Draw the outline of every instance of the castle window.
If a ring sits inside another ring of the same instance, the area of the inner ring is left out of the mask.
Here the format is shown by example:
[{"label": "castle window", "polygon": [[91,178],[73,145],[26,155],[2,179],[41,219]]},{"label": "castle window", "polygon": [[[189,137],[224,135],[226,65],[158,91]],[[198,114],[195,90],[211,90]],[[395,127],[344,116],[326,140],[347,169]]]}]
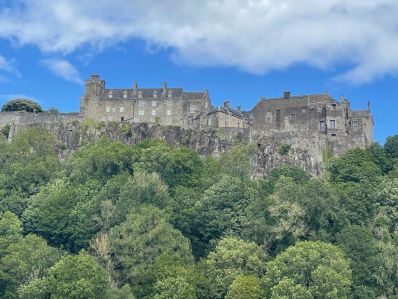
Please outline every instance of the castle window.
[{"label": "castle window", "polygon": [[116,108],[114,108],[116,107],[112,108],[112,112],[116,112]]},{"label": "castle window", "polygon": [[171,106],[172,105],[172,101],[170,100],[166,100],[166,104],[167,106]]},{"label": "castle window", "polygon": [[172,92],[170,89],[168,92],[168,98],[171,98],[172,96]]},{"label": "castle window", "polygon": [[358,125],[357,121],[353,121],[352,123],[353,131],[357,131],[358,129]]},{"label": "castle window", "polygon": [[157,100],[152,100],[152,107],[156,107],[157,105]]},{"label": "castle window", "polygon": [[318,106],[317,109],[317,110],[320,114],[322,111],[322,106]]},{"label": "castle window", "polygon": [[311,105],[310,108],[310,110],[313,110],[311,111],[315,110],[315,106],[313,105]]},{"label": "castle window", "polygon": [[144,110],[143,109],[139,109],[139,116],[144,116]]},{"label": "castle window", "polygon": [[112,98],[113,96],[113,92],[111,91],[109,91],[108,96],[108,98]]},{"label": "castle window", "polygon": [[121,117],[121,121],[124,121],[124,117]]},{"label": "castle window", "polygon": [[151,114],[152,116],[156,116],[156,109],[152,109]]},{"label": "castle window", "polygon": [[145,106],[145,100],[139,100],[139,106],[140,108],[144,108]]},{"label": "castle window", "polygon": [[305,114],[306,113],[306,109],[304,108],[302,108],[302,113]]},{"label": "castle window", "polygon": [[330,124],[329,125],[330,129],[336,129],[336,121],[334,120],[330,120]]},{"label": "castle window", "polygon": [[334,133],[331,134],[332,137],[336,137],[336,134]]},{"label": "castle window", "polygon": [[332,110],[336,111],[335,110],[337,109],[337,105],[336,104],[332,104]]},{"label": "castle window", "polygon": [[166,115],[169,116],[172,114],[171,111],[171,109],[167,109],[166,111]]},{"label": "castle window", "polygon": [[119,108],[120,112],[124,112],[125,110],[125,108],[123,107],[121,107]]},{"label": "castle window", "polygon": [[142,92],[141,89],[138,93],[138,98],[142,98]]},{"label": "castle window", "polygon": [[326,125],[325,121],[320,121],[320,130],[321,132],[325,132],[326,130]]},{"label": "castle window", "polygon": [[290,114],[290,118],[289,118],[291,122],[294,122],[296,118],[296,115],[294,114]]},{"label": "castle window", "polygon": [[272,112],[267,112],[266,117],[266,122],[270,123],[271,121],[272,123]]},{"label": "castle window", "polygon": [[123,95],[123,99],[124,97],[126,100],[127,96],[127,91],[124,91]]},{"label": "castle window", "polygon": [[108,113],[112,110],[111,109],[108,105],[106,108],[106,112]]},{"label": "castle window", "polygon": [[157,97],[157,93],[156,89],[153,93],[153,98],[156,98]]}]

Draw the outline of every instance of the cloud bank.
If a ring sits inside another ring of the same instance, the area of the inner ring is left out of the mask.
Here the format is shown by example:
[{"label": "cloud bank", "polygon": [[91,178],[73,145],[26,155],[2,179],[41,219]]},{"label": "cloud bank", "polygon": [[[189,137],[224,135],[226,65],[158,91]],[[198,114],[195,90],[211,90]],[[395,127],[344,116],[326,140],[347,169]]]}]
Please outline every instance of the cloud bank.
[{"label": "cloud bank", "polygon": [[79,84],[83,84],[83,81],[80,76],[78,71],[71,63],[66,60],[62,59],[46,59],[42,61],[42,64],[49,69],[52,73],[61,78],[67,81],[73,82]]},{"label": "cloud bank", "polygon": [[55,1],[47,0],[18,0],[10,1],[0,0],[0,37],[8,39],[17,44],[34,44],[46,53],[69,54],[85,48],[100,49],[134,38],[144,39],[150,47],[169,49],[175,62],[191,65],[218,66],[233,66],[249,72],[261,74],[271,71],[285,69],[298,64],[304,64],[323,69],[329,69],[338,66],[348,66],[347,72],[342,74],[337,78],[359,84],[368,82],[385,75],[398,73],[398,60],[395,55],[398,51],[398,0],[300,0],[170,0],[166,1],[152,0],[97,0],[94,5],[91,0],[70,1],[64,0]]}]

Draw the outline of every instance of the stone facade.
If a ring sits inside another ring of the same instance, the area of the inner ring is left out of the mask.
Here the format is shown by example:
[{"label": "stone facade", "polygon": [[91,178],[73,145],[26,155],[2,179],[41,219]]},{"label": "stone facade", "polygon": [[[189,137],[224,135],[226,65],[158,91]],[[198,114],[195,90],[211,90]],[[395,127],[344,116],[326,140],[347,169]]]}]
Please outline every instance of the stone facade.
[{"label": "stone facade", "polygon": [[[253,160],[253,176],[260,176],[269,173],[273,168],[285,163],[298,166],[315,175],[321,174],[325,154],[339,155],[354,147],[368,147],[373,141],[373,120],[369,104],[366,110],[352,110],[349,101],[343,97],[340,103],[327,94],[320,94],[300,96],[292,96],[286,91],[282,98],[272,99],[260,98],[259,102],[249,111],[243,111],[239,108],[233,109],[227,100],[224,105],[213,108],[207,91],[188,92],[180,88],[170,88],[165,84],[160,88],[139,88],[135,82],[132,89],[108,89],[98,75],[93,75],[86,83],[85,93],[81,100],[80,113],[52,113],[0,112],[0,129],[8,125],[10,128],[8,137],[10,141],[17,130],[33,126],[42,126],[55,133],[68,150],[74,150],[103,136],[134,145],[147,138],[162,139],[175,146],[186,146],[204,155],[216,155],[229,150],[235,145],[241,143],[254,144],[258,150]],[[289,154],[283,155],[278,152],[280,145],[290,145]]]},{"label": "stone facade", "polygon": [[365,147],[373,143],[373,128],[374,126],[369,104],[367,110],[355,111],[351,110],[349,101],[343,97],[340,103],[327,94],[320,94],[301,96],[291,96],[289,92],[285,92],[283,98],[271,99],[260,98],[259,102],[255,106],[251,111],[245,113],[253,127],[253,129],[265,132],[266,134],[280,132],[295,132],[300,135],[303,132],[317,132],[326,136],[330,142],[346,144],[356,140],[358,146]]},{"label": "stone facade", "polygon": [[201,119],[200,115],[211,110],[211,105],[209,96],[207,91],[195,92],[189,92],[185,91],[181,88],[168,88],[165,82],[162,88],[139,88],[135,82],[132,89],[108,89],[105,85],[105,81],[100,79],[98,75],[93,75],[86,83],[85,95],[81,99],[81,108],[80,112],[83,118],[88,118],[99,121],[126,121],[134,123],[155,123],[165,125],[181,126],[184,127],[192,125],[194,119]]}]

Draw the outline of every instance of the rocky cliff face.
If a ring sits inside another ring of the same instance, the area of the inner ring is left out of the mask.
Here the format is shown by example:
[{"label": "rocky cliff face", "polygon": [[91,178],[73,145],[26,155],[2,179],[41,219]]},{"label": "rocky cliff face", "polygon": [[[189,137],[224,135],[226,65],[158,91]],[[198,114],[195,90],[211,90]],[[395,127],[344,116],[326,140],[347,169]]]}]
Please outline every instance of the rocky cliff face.
[{"label": "rocky cliff face", "polygon": [[239,143],[254,144],[257,150],[252,158],[252,166],[253,176],[258,177],[266,175],[274,168],[283,164],[295,165],[314,175],[319,175],[322,170],[322,152],[326,144],[324,137],[311,134],[297,136],[288,133],[276,135],[265,136],[258,132],[246,130],[228,129],[214,129],[194,130],[173,126],[150,125],[145,123],[139,124],[118,123],[114,122],[107,123],[86,121],[80,122],[76,121],[70,122],[59,121],[37,124],[29,124],[28,127],[33,126],[45,127],[56,135],[67,153],[104,137],[127,144],[137,144],[146,139],[160,139],[171,145],[179,147],[187,147],[198,152],[201,156],[212,155],[216,156],[221,153],[226,152]]}]

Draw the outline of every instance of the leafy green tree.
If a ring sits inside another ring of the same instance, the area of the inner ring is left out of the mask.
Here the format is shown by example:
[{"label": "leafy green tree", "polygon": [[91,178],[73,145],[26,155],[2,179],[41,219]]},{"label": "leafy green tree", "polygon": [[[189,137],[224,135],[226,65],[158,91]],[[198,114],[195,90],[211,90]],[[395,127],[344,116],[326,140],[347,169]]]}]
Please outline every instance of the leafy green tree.
[{"label": "leafy green tree", "polygon": [[[305,294],[303,287],[310,293],[313,298],[348,298],[350,293],[351,281],[351,271],[349,267],[349,262],[345,257],[341,249],[327,243],[309,242],[302,242],[288,248],[285,252],[281,253],[273,260],[267,263],[267,271],[264,277],[264,282],[271,298],[283,298],[280,294],[287,294],[284,290],[288,289],[291,295],[295,291]],[[296,286],[300,284],[303,288]],[[283,282],[284,286],[279,285]],[[289,279],[292,281],[285,281]]]},{"label": "leafy green tree", "polygon": [[140,150],[139,158],[134,161],[134,168],[150,173],[157,172],[163,180],[172,190],[177,186],[196,187],[201,185],[200,179],[203,168],[203,163],[198,154],[188,149],[183,148],[179,149],[173,148],[163,142],[155,141],[157,140],[144,142],[139,146]]},{"label": "leafy green tree", "polygon": [[384,148],[377,143],[373,143],[373,144],[369,146],[366,150],[371,154],[371,158],[374,163],[379,166],[379,167],[383,174],[385,174],[392,170],[393,166],[393,164],[391,159]]},{"label": "leafy green tree", "polygon": [[375,181],[377,177],[381,176],[381,172],[380,167],[374,163],[374,158],[369,151],[362,149],[356,148],[351,150],[340,156],[336,157],[331,160],[327,166],[327,170],[329,174],[332,181],[339,183],[356,182],[354,183],[363,182]]},{"label": "leafy green tree", "polygon": [[156,282],[155,286],[156,292],[155,296],[152,298],[157,299],[196,299],[195,292],[195,288],[181,276],[176,277],[170,277]]},{"label": "leafy green tree", "polygon": [[107,139],[102,139],[94,144],[85,147],[76,152],[73,156],[71,162],[72,166],[71,173],[71,179],[79,183],[89,180],[96,179],[102,182],[104,182],[114,176],[123,172],[133,173],[132,160],[136,159],[137,151],[131,146],[129,146],[117,141],[111,141]]},{"label": "leafy green tree", "polygon": [[398,135],[396,135],[394,136],[388,137],[386,143],[384,144],[384,148],[387,154],[392,158],[398,158]]},{"label": "leafy green tree", "polygon": [[345,227],[336,237],[337,241],[337,245],[345,251],[346,255],[351,261],[351,266],[353,277],[353,283],[354,291],[359,291],[365,287],[372,291],[377,291],[377,283],[375,274],[380,264],[380,257],[376,242],[370,230],[366,228],[354,225]]},{"label": "leafy green tree", "polygon": [[83,247],[87,246],[90,237],[95,234],[96,229],[91,227],[85,227],[85,223],[81,224],[80,220],[86,211],[84,208],[87,202],[98,193],[100,186],[96,181],[87,182],[83,185],[75,185],[65,179],[57,179],[42,189],[39,193],[32,197],[30,205],[25,211],[23,215],[23,220],[26,231],[38,234],[46,239],[51,245],[62,246],[72,251],[76,251]]},{"label": "leafy green tree", "polygon": [[39,186],[43,185],[58,175],[61,165],[57,153],[57,140],[53,134],[44,129],[38,128],[30,128],[19,132],[15,135],[11,144],[5,148],[5,152],[0,155],[0,168],[3,175],[0,179],[2,182],[2,189],[6,191],[4,195],[9,195],[13,192],[17,191],[29,195],[38,192]]},{"label": "leafy green tree", "polygon": [[42,279],[37,279],[32,281],[27,284],[20,287],[18,291],[20,298],[36,298],[75,299],[80,298],[95,299],[108,298],[109,290],[109,286],[106,272],[98,265],[93,257],[85,254],[69,255],[64,257],[48,270],[48,274]]},{"label": "leafy green tree", "polygon": [[259,278],[255,276],[251,275],[242,275],[235,278],[235,279],[229,287],[227,295],[224,297],[227,299],[260,299],[262,294],[259,282]]},{"label": "leafy green tree", "polygon": [[252,145],[243,144],[243,143],[234,147],[228,152],[222,154],[220,158],[220,163],[223,173],[232,176],[240,178],[249,178],[251,174],[252,169],[251,160],[253,158],[255,151],[255,147]]},{"label": "leafy green tree", "polygon": [[209,286],[211,298],[223,298],[227,293],[230,286],[239,275],[254,275],[258,277],[262,276],[265,270],[263,258],[263,254],[259,247],[254,242],[246,242],[242,240],[231,237],[226,237],[219,241],[214,251],[209,254],[206,260],[207,277],[209,278]]},{"label": "leafy green tree", "polygon": [[164,212],[153,206],[147,206],[138,209],[129,214],[124,222],[117,226],[111,229],[109,237],[110,249],[111,256],[115,258],[114,264],[117,269],[120,269],[120,276],[116,279],[121,285],[128,281],[133,287],[134,292],[139,297],[143,296],[152,292],[150,284],[154,279],[154,274],[157,264],[162,262],[165,258],[169,263],[178,264],[189,264],[193,262],[189,241],[177,230],[168,223]]},{"label": "leafy green tree", "polygon": [[22,225],[20,221],[16,215],[8,211],[0,214],[0,258],[7,253],[7,248],[12,244],[18,242],[21,238],[22,229]]},{"label": "leafy green tree", "polygon": [[119,198],[116,202],[116,207],[119,220],[120,219],[124,219],[127,213],[133,208],[142,205],[152,205],[161,208],[167,207],[170,203],[170,198],[167,187],[161,180],[157,173],[153,173],[149,174],[138,170],[131,179],[127,180],[126,184],[121,189]]},{"label": "leafy green tree", "polygon": [[239,235],[244,217],[244,210],[258,195],[257,190],[244,183],[240,179],[224,175],[221,180],[205,191],[203,199],[195,203],[196,221],[202,242],[206,245],[210,240],[217,239],[227,234],[234,234]]},{"label": "leafy green tree", "polygon": [[292,279],[284,277],[276,286],[272,287],[271,292],[272,296],[269,298],[274,299],[310,299],[314,298],[310,291],[304,286],[300,284],[295,283]]},{"label": "leafy green tree", "polygon": [[30,234],[16,242],[9,245],[4,256],[0,260],[0,285],[2,285],[0,293],[1,298],[16,298],[16,289],[21,285],[29,282],[30,280],[42,278],[46,274],[48,269],[58,261],[61,257],[60,252],[56,249],[48,246],[42,238]]},{"label": "leafy green tree", "polygon": [[6,103],[2,106],[1,112],[25,111],[28,112],[43,112],[43,110],[40,105],[33,101],[26,99],[16,99],[10,101]]}]

